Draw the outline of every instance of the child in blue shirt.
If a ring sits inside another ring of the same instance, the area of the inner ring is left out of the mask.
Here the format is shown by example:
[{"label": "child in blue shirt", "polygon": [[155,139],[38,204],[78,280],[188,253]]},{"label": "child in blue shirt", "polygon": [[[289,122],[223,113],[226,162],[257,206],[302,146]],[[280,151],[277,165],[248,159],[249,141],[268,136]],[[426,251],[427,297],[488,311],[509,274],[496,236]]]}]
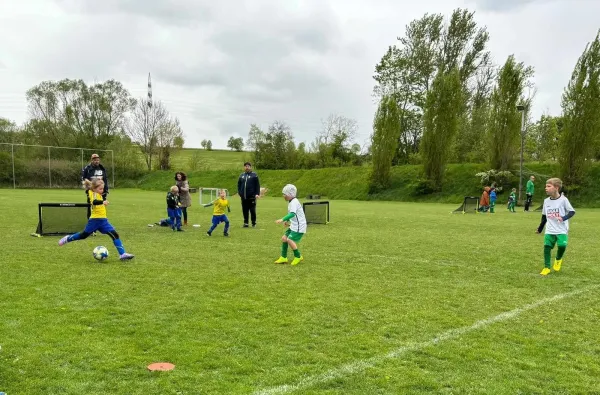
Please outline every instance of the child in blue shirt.
[{"label": "child in blue shirt", "polygon": [[496,189],[495,187],[492,187],[490,191],[490,213],[494,213],[495,211],[495,207],[497,198]]}]

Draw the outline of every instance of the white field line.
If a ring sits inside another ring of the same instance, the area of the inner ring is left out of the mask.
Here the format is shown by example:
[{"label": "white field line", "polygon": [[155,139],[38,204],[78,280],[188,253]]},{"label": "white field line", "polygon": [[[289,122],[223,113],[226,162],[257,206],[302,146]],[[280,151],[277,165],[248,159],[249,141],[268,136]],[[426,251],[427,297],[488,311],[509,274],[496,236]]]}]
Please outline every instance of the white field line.
[{"label": "white field line", "polygon": [[448,330],[437,335],[433,338],[423,342],[407,344],[396,349],[386,354],[381,355],[362,360],[358,360],[320,374],[306,377],[292,384],[287,384],[255,391],[255,395],[285,394],[304,389],[350,375],[358,373],[383,362],[390,359],[396,358],[404,354],[426,348],[448,340],[452,340],[461,336],[479,329],[485,328],[495,323],[512,319],[523,313],[543,305],[549,303],[590,291],[599,287],[599,285],[596,285],[574,291],[560,294],[531,303],[486,319],[480,320],[469,326],[462,327]]}]

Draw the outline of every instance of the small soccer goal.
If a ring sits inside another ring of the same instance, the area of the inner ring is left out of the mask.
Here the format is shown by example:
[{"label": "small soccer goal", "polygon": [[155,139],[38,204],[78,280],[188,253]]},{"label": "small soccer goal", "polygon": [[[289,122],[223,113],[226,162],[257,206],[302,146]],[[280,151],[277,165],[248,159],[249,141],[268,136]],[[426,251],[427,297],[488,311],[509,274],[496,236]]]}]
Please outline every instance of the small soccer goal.
[{"label": "small soccer goal", "polygon": [[230,196],[228,190],[224,188],[208,188],[200,187],[199,189],[198,187],[199,195],[199,202],[202,206],[202,204],[207,204],[215,200],[219,197],[219,191],[223,189],[225,192],[228,200]]},{"label": "small soccer goal", "polygon": [[461,206],[452,212],[453,213],[460,213],[464,214],[469,213],[477,213],[479,208],[479,198],[470,196],[466,197],[465,196]]},{"label": "small soccer goal", "polygon": [[330,207],[328,201],[320,201],[316,202],[307,202],[303,203],[303,208],[306,218],[307,224],[328,224],[330,221]]},{"label": "small soccer goal", "polygon": [[38,215],[39,217],[36,232],[31,234],[34,236],[55,236],[72,234],[83,230],[87,223],[88,219],[87,215],[89,204],[81,203],[38,203]]}]

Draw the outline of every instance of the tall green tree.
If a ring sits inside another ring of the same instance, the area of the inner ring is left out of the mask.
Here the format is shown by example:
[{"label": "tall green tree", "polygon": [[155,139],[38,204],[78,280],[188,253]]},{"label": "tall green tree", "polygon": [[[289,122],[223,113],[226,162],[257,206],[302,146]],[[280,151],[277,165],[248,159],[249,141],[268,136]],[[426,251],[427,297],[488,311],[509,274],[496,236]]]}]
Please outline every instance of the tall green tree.
[{"label": "tall green tree", "polygon": [[524,96],[525,88],[532,85],[530,80],[534,72],[532,67],[527,66],[522,62],[517,63],[513,55],[510,55],[498,73],[497,82],[491,97],[491,108],[488,143],[489,161],[492,169],[501,170],[510,170],[520,146],[521,115],[516,105],[524,105],[527,112],[530,107],[530,100]]},{"label": "tall green tree", "polygon": [[446,72],[440,71],[433,82],[432,87],[427,96],[424,118],[424,132],[422,142],[422,153],[425,177],[431,182],[432,189],[437,190],[441,189],[445,167],[449,153],[449,147],[457,131],[463,103],[460,75],[460,70],[456,68]]},{"label": "tall green tree", "polygon": [[400,131],[400,116],[396,100],[393,96],[384,96],[380,102],[379,106],[374,119],[374,132],[372,136],[372,142],[371,149],[373,165],[372,171],[369,182],[369,192],[372,193],[388,188],[391,183],[391,171],[392,161],[396,152],[396,148],[398,141],[398,135]]},{"label": "tall green tree", "polygon": [[399,134],[398,148],[393,163],[408,163],[411,154],[418,152],[423,131],[423,116],[428,93],[438,70],[444,73],[457,68],[463,91],[461,113],[469,110],[477,77],[491,66],[490,54],[486,47],[489,37],[486,29],[479,27],[475,21],[474,13],[463,9],[455,9],[446,24],[443,14],[426,14],[421,18],[410,22],[406,27],[405,35],[398,38],[399,43],[389,48],[375,68],[375,82],[374,95],[379,98],[385,95],[394,96],[399,109],[401,129]]},{"label": "tall green tree", "polygon": [[545,114],[533,124],[527,128],[525,147],[526,160],[543,161],[557,161],[559,156],[559,140],[563,126],[562,117],[558,117]]},{"label": "tall green tree", "polygon": [[594,40],[588,44],[578,60],[571,77],[562,97],[562,105],[564,125],[564,130],[561,136],[560,164],[562,177],[566,183],[571,185],[571,188],[582,184],[585,172],[590,159],[594,156],[595,146],[600,138],[600,30]]}]

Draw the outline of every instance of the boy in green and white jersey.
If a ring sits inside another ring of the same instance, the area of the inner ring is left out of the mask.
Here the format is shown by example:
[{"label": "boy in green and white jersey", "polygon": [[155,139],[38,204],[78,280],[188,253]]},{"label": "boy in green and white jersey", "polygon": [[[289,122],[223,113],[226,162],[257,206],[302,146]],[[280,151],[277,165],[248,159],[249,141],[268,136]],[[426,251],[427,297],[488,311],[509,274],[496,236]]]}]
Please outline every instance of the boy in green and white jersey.
[{"label": "boy in green and white jersey", "polygon": [[562,186],[562,181],[557,178],[552,178],[546,181],[545,191],[549,197],[544,200],[541,223],[536,231],[539,235],[546,225],[544,244],[544,268],[540,274],[544,276],[548,275],[551,271],[551,252],[555,245],[557,245],[557,252],[555,261],[552,267],[556,271],[561,270],[562,260],[568,243],[569,219],[575,215],[575,211],[567,198],[559,193]]},{"label": "boy in green and white jersey", "polygon": [[289,220],[289,226],[282,238],[281,257],[274,262],[278,264],[284,264],[288,262],[287,256],[288,250],[288,246],[292,248],[294,254],[294,258],[291,265],[296,265],[304,259],[300,253],[298,248],[298,244],[306,232],[307,228],[306,218],[301,204],[297,198],[297,190],[295,186],[291,184],[287,184],[282,191],[283,197],[288,202],[288,214],[284,217],[276,221],[277,224],[285,223],[287,226]]}]

